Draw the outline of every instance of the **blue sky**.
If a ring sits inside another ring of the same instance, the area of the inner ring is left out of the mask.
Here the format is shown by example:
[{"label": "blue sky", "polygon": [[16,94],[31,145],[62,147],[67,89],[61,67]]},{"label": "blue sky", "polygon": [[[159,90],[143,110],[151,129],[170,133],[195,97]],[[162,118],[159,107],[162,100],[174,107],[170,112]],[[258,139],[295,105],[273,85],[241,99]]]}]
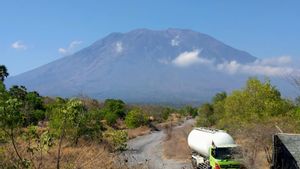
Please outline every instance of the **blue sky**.
[{"label": "blue sky", "polygon": [[15,75],[32,69],[60,58],[72,53],[88,45],[112,32],[125,32],[139,28],[160,29],[175,28],[186,28],[208,34],[225,43],[236,48],[244,50],[259,58],[264,58],[284,56],[289,56],[296,59],[300,57],[300,0],[294,0],[281,1],[277,0],[251,0],[246,1],[236,0],[193,0],[187,1],[171,0],[167,1],[157,0],[109,0],[105,1],[95,0],[74,0],[70,1],[64,0],[28,0],[24,1],[20,0],[4,0],[0,2],[0,64],[5,64],[8,68],[11,75]]}]

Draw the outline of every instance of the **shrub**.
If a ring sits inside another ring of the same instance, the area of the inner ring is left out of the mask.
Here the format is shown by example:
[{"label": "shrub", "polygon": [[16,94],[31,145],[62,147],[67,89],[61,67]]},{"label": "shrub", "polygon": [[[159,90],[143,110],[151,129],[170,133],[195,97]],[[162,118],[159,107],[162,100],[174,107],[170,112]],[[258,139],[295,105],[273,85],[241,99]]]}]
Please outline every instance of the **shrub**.
[{"label": "shrub", "polygon": [[198,113],[197,109],[192,107],[193,106],[185,106],[180,110],[180,114],[183,116],[190,116],[195,117],[199,114]]},{"label": "shrub", "polygon": [[170,108],[164,108],[164,109],[161,114],[162,118],[164,121],[168,119],[169,115],[172,113],[172,109]]},{"label": "shrub", "polygon": [[133,109],[135,110],[131,110],[127,115],[125,119],[125,123],[128,128],[135,128],[146,124],[148,120],[147,121],[147,117],[141,110],[137,109]]},{"label": "shrub", "polygon": [[107,142],[109,146],[111,151],[121,151],[126,150],[127,146],[126,141],[127,143],[128,137],[128,133],[124,130],[116,130],[109,128],[111,129],[109,129],[103,133],[103,139]]},{"label": "shrub", "polygon": [[116,122],[118,118],[118,115],[116,113],[112,112],[104,112],[105,116],[104,114],[104,119],[105,119],[107,124],[111,126],[113,126]]},{"label": "shrub", "polygon": [[5,135],[4,131],[0,130],[0,144],[3,143],[5,143],[7,138],[6,139],[6,135]]},{"label": "shrub", "polygon": [[123,118],[125,117],[125,104],[122,100],[108,99],[106,100],[105,100],[104,104],[104,108],[105,112],[109,112],[117,115],[118,117]]},{"label": "shrub", "polygon": [[80,136],[81,137],[84,136],[84,138],[93,139],[91,140],[97,139],[98,141],[101,137],[102,132],[103,130],[103,126],[101,122],[102,116],[101,111],[97,110],[93,110],[83,113],[79,119],[78,124],[78,128],[77,137],[75,140],[76,145]]}]

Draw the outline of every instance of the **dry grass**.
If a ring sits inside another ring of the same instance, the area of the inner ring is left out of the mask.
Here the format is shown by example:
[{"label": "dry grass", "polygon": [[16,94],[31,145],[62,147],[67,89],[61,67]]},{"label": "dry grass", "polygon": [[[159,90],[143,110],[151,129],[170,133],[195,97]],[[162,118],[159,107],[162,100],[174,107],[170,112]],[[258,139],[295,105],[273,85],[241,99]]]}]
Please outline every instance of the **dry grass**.
[{"label": "dry grass", "polygon": [[173,127],[181,124],[185,121],[184,120],[179,114],[172,113],[174,114],[171,114],[167,120],[165,121],[167,122],[160,123],[156,125],[156,127],[162,130],[162,129],[166,129],[170,127],[171,126]]},{"label": "dry grass", "polygon": [[[105,169],[128,169],[130,168],[141,169],[148,168],[144,164],[140,164],[136,166],[127,166],[125,162],[120,159],[118,153],[110,153],[108,149],[104,144],[100,144],[89,142],[80,141],[82,142],[76,147],[65,144],[64,143],[62,151],[61,168],[64,169],[100,169],[98,168]],[[16,157],[11,145],[7,144],[7,145],[2,146],[5,151],[0,155],[0,159],[3,160],[0,164],[0,168],[7,168],[7,166],[12,166],[16,161]],[[56,169],[56,153],[57,147],[55,146],[49,152],[45,152],[43,158],[40,169]],[[26,157],[26,159],[30,159],[34,164],[34,168],[38,168],[39,164],[41,161],[39,157],[31,157],[29,153],[25,151],[24,146],[19,144],[19,148],[23,157]],[[1,167],[2,164],[5,167]]]},{"label": "dry grass", "polygon": [[280,131],[275,127],[278,126],[285,132],[289,132],[293,133],[297,132],[293,124],[286,120],[285,121],[283,116],[282,118],[275,118],[263,123],[257,123],[249,125],[243,129],[237,130],[237,132],[232,133],[234,136],[238,144],[242,146],[244,158],[243,164],[248,168],[255,169],[266,169],[270,168],[272,155],[272,136]]},{"label": "dry grass", "polygon": [[151,130],[149,127],[145,126],[143,126],[133,129],[128,129],[127,132],[128,130],[128,135],[129,139],[132,139],[136,137],[148,134],[152,131]]},{"label": "dry grass", "polygon": [[164,152],[164,158],[168,159],[172,159],[180,161],[189,161],[191,156],[191,151],[189,147],[188,148],[187,137],[188,135],[191,130],[192,130],[193,126],[189,124],[186,124],[186,125],[178,127],[173,128],[172,126],[169,126],[165,131],[167,135],[166,139],[163,144],[164,149],[163,154]]},{"label": "dry grass", "polygon": [[[64,144],[62,151],[61,168],[74,168],[80,169],[78,168],[90,169],[97,168],[110,169],[115,168],[113,163],[114,155],[109,153],[109,152],[104,145],[93,143],[83,143],[75,147],[68,146],[67,144]],[[25,150],[23,145],[20,145],[19,148],[23,157],[27,159],[31,159],[32,163],[37,167],[41,161],[41,169],[52,169],[56,168],[56,154],[57,146],[53,147],[50,151],[44,153],[43,160],[40,159],[39,156],[32,156]],[[15,153],[10,145],[6,145],[5,150],[6,148],[5,155],[6,159],[6,163],[15,163]]]}]

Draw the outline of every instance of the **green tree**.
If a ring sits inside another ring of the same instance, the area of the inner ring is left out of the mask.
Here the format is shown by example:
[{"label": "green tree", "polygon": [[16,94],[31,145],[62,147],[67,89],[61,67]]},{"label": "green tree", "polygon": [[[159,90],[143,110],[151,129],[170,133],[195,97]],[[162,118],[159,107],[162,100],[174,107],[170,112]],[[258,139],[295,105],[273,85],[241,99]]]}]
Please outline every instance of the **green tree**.
[{"label": "green tree", "polygon": [[125,113],[125,104],[122,100],[110,99],[106,99],[104,103],[104,110],[107,112],[109,112],[117,115],[118,117],[123,118],[124,118],[126,114]]},{"label": "green tree", "polygon": [[111,126],[115,126],[114,125],[116,122],[118,118],[118,115],[115,113],[108,111],[102,110],[103,114],[104,114],[104,118],[107,124]]},{"label": "green tree", "polygon": [[92,139],[100,139],[102,135],[102,131],[104,130],[103,124],[101,122],[102,118],[103,120],[103,115],[101,111],[99,110],[91,110],[87,112],[85,118],[84,116],[83,122],[81,128],[81,135],[87,136]]},{"label": "green tree", "polygon": [[25,106],[23,110],[26,116],[26,121],[25,126],[30,125],[37,125],[39,121],[41,121],[45,119],[45,110],[43,102],[43,98],[36,92],[35,91],[33,92],[28,92],[25,97],[24,104]]},{"label": "green tree", "polygon": [[18,149],[16,141],[16,138],[18,134],[20,128],[21,128],[23,121],[22,115],[20,110],[22,103],[15,98],[9,98],[3,99],[3,95],[0,101],[0,127],[3,132],[7,135],[11,142],[13,146],[15,152],[22,166],[24,167],[24,160],[21,156]]},{"label": "green tree", "polygon": [[212,105],[208,103],[206,103],[202,105],[199,109],[199,116],[197,118],[197,124],[198,126],[209,127],[215,124],[215,120],[213,116],[214,112]]},{"label": "green tree", "polygon": [[131,110],[127,115],[125,119],[125,123],[128,128],[135,128],[140,126],[143,125],[147,124],[148,120],[147,116],[139,109],[133,109],[135,110]]},{"label": "green tree", "polygon": [[6,88],[4,83],[0,81],[0,94],[6,92]]},{"label": "green tree", "polygon": [[44,120],[45,116],[45,110],[43,104],[43,100],[41,96],[36,92],[28,92],[25,86],[18,86],[14,85],[9,89],[9,93],[12,97],[17,99],[22,102],[22,106],[23,104],[21,111],[24,116],[24,118],[25,120],[23,125],[26,126],[33,124],[33,125],[37,125],[38,121],[43,120]]},{"label": "green tree", "polygon": [[225,111],[224,107],[225,101],[227,97],[227,93],[225,92],[219,92],[221,93],[217,93],[213,98],[212,101],[213,113],[214,119],[218,120],[219,119],[222,117]]},{"label": "green tree", "polygon": [[17,100],[24,101],[25,99],[27,94],[27,90],[25,86],[21,86],[13,85],[9,90],[9,94],[13,97],[19,99]]},{"label": "green tree", "polygon": [[3,82],[4,82],[5,78],[7,78],[9,75],[8,71],[5,65],[0,65],[0,81]]},{"label": "green tree", "polygon": [[52,130],[53,133],[57,135],[59,139],[57,155],[57,160],[56,164],[57,168],[58,169],[60,168],[61,150],[62,143],[65,138],[74,138],[78,133],[80,126],[78,119],[80,119],[81,115],[82,112],[84,108],[83,104],[80,100],[74,99],[68,100],[64,105],[63,103],[65,102],[58,98],[57,102],[58,104],[52,107],[52,111],[50,119],[50,126]]},{"label": "green tree", "polygon": [[231,95],[226,98],[224,108],[224,116],[220,121],[221,127],[229,127],[233,128],[237,126],[242,126],[251,122],[260,122],[265,120],[273,116],[283,115],[293,108],[292,104],[288,101],[281,98],[281,94],[276,88],[275,86],[272,86],[269,80],[263,82],[255,78],[250,78],[247,82],[246,87],[241,90],[234,91]]},{"label": "green tree", "polygon": [[224,101],[226,99],[227,95],[227,93],[225,92],[221,92],[219,93],[218,93],[213,97],[212,102],[214,104],[218,102]]},{"label": "green tree", "polygon": [[109,125],[111,126],[115,124],[118,118],[124,118],[126,114],[125,111],[125,104],[122,100],[108,99],[106,101],[105,99],[103,110],[102,108],[103,115],[104,113],[104,118]]},{"label": "green tree", "polygon": [[102,115],[100,110],[88,111],[84,108],[81,109],[81,110],[74,121],[75,126],[74,127],[74,135],[71,139],[74,144],[77,145],[80,137],[85,136],[85,138],[94,139],[99,139],[100,141],[102,131],[104,130],[102,123],[101,124]]}]

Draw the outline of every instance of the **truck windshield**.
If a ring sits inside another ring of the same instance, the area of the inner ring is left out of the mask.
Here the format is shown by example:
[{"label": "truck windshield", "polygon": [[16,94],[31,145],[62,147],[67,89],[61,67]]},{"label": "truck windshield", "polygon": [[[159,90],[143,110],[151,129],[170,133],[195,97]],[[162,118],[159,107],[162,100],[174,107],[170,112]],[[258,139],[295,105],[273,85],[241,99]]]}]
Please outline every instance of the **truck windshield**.
[{"label": "truck windshield", "polygon": [[230,148],[226,147],[228,148],[216,148],[215,151],[214,157],[217,159],[240,159],[241,157],[241,152],[239,148],[238,147],[234,147]]}]

